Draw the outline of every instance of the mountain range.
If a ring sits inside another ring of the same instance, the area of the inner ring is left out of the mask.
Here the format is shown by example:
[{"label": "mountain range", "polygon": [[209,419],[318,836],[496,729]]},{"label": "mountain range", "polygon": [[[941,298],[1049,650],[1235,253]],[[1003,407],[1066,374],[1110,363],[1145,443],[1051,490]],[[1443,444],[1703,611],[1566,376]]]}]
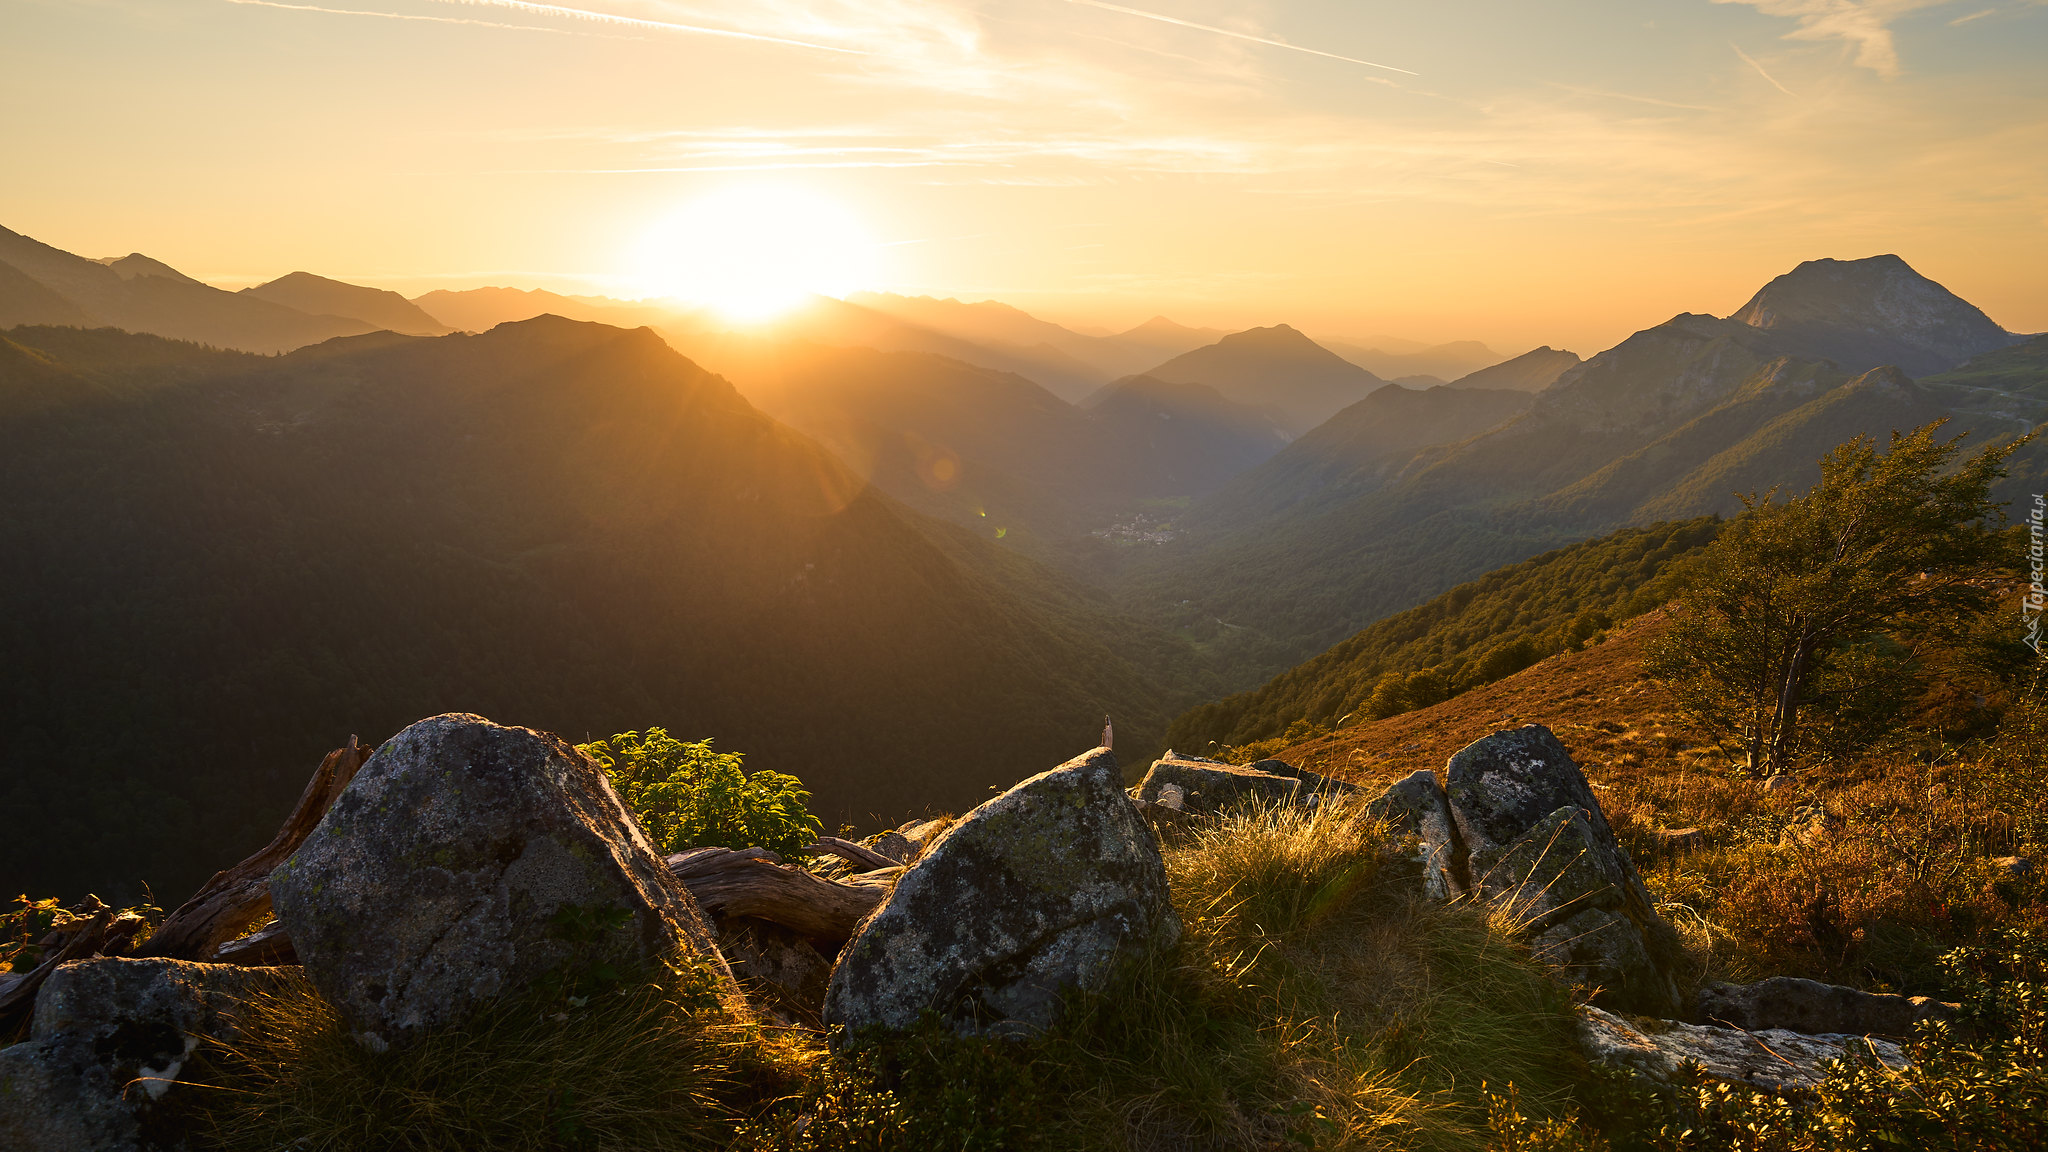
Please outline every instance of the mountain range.
[{"label": "mountain range", "polygon": [[101,328],[15,327],[0,345],[0,571],[0,714],[12,736],[0,746],[0,805],[11,815],[0,870],[33,890],[181,891],[268,833],[322,753],[355,733],[376,741],[422,715],[466,709],[583,738],[658,725],[749,754],[749,765],[799,774],[833,822],[942,806],[961,809],[1094,737],[1111,711],[1128,746],[1144,748],[1203,680],[1171,640],[1115,617],[1102,597],[989,542],[906,509],[653,334],[543,316],[479,334],[421,338],[374,332],[267,358]]},{"label": "mountain range", "polygon": [[[1188,510],[1182,534],[1132,564],[1120,592],[1128,608],[1235,651],[1227,661],[1239,675],[1264,662],[1275,672],[1390,614],[1500,565],[1620,527],[1737,510],[1739,492],[1811,485],[1822,453],[1857,434],[1879,437],[1947,416],[1976,442],[2026,432],[2040,413],[2024,414],[2031,344],[1889,255],[1858,261],[1815,261],[1777,279],[1732,318],[1683,313],[1563,372],[1517,415],[1481,427],[1346,439],[1335,432],[1349,422],[1392,429],[1391,420],[1335,419]],[[1413,420],[1422,411],[1472,402],[1456,389],[1432,389],[1387,410]],[[1957,397],[1994,395],[1961,380],[2004,368],[2003,404],[1958,404]],[[2040,470],[2041,448],[2032,445],[2015,458],[2006,496]],[[1918,383],[1886,358],[1957,372],[1952,382]]]}]

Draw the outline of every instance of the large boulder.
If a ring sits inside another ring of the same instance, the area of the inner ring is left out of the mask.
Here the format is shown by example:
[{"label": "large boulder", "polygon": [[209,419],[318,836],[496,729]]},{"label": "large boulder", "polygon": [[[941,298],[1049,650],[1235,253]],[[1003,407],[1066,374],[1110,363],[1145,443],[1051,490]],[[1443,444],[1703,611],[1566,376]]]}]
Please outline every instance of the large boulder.
[{"label": "large boulder", "polygon": [[868,1028],[909,1029],[929,1010],[960,1033],[1027,1037],[1054,1023],[1062,994],[1071,989],[1100,990],[1123,963],[1152,947],[1173,945],[1180,935],[1156,838],[1121,787],[1121,773],[1111,751],[1100,748],[1019,784],[981,806],[943,833],[901,877],[892,895],[842,950],[826,996],[824,1021],[854,1034]]},{"label": "large boulder", "polygon": [[1632,1021],[1589,1006],[1581,1009],[1578,1038],[1590,1062],[1629,1071],[1659,1083],[1667,1083],[1689,1063],[1711,1078],[1777,1092],[1809,1090],[1823,1079],[1827,1062],[1855,1058],[1873,1059],[1895,1070],[1908,1065],[1901,1048],[1884,1040],[1841,1034],[1808,1034],[1776,1029],[1753,1032],[1734,1028],[1692,1025],[1665,1020]]},{"label": "large boulder", "polygon": [[1946,1021],[1956,1019],[1960,1006],[1927,998],[1873,993],[1801,978],[1779,976],[1745,985],[1718,983],[1702,988],[1697,1001],[1697,1015],[1702,1020],[1748,1030],[1781,1029],[1804,1033],[1861,1034],[1909,1038],[1920,1021]]},{"label": "large boulder", "polygon": [[1539,958],[1557,965],[1568,978],[1598,990],[1598,1001],[1613,1008],[1666,1018],[1680,1014],[1674,970],[1681,952],[1676,931],[1661,917],[1626,851],[1617,842],[1579,767],[1547,727],[1531,725],[1482,738],[1450,758],[1445,794],[1466,856],[1463,870],[1474,890],[1521,922]]},{"label": "large boulder", "polygon": [[1392,785],[1367,805],[1366,814],[1385,820],[1397,831],[1413,835],[1420,841],[1423,893],[1437,900],[1464,893],[1466,880],[1459,875],[1458,841],[1446,794],[1431,770],[1421,769]]},{"label": "large boulder", "polygon": [[1202,758],[1179,756],[1170,751],[1154,763],[1137,788],[1136,799],[1156,805],[1177,795],[1179,802],[1166,805],[1186,812],[1212,814],[1242,802],[1290,803],[1307,796],[1301,778]]},{"label": "large boulder", "polygon": [[184,1134],[168,1113],[181,1095],[180,1076],[204,1036],[231,1042],[239,1035],[243,1008],[250,998],[279,991],[303,978],[292,968],[250,968],[162,959],[94,958],[59,966],[38,993],[28,1041],[0,1050],[0,1148],[39,1152],[138,1152],[184,1148]]},{"label": "large boulder", "polygon": [[460,1020],[497,996],[519,993],[544,977],[602,963],[629,970],[687,957],[711,965],[723,982],[729,1006],[743,1004],[705,918],[614,793],[601,767],[558,737],[460,713],[420,720],[384,744],[366,762],[298,852],[270,876],[274,904],[309,978],[371,1049],[406,1041],[423,1029]]}]

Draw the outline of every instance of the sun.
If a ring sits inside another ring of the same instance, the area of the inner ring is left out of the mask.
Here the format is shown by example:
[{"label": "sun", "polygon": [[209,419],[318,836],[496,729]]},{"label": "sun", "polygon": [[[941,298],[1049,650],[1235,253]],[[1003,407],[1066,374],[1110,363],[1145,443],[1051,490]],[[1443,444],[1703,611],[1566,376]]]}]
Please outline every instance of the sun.
[{"label": "sun", "polygon": [[634,254],[635,280],[643,292],[709,308],[734,321],[757,322],[774,317],[814,295],[841,296],[871,283],[877,248],[859,218],[841,203],[806,189],[783,185],[732,185],[701,195],[661,221],[640,239]]}]

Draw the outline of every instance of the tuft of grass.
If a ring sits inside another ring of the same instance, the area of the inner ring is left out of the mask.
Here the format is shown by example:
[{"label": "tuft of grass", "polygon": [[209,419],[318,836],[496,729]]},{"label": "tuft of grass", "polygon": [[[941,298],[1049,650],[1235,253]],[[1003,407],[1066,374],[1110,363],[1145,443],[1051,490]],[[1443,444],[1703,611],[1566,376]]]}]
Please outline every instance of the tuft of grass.
[{"label": "tuft of grass", "polygon": [[754,1152],[953,1149],[1160,1152],[1192,1150],[1479,1148],[1486,1142],[1486,1084],[1514,1083],[1539,1114],[1566,1110],[1576,1067],[1568,1005],[1518,947],[1494,935],[1478,908],[1441,908],[1415,895],[1419,874],[1407,856],[1391,850],[1385,826],[1340,803],[1315,809],[1251,808],[1173,838],[1165,852],[1171,887],[1187,933],[1178,949],[1143,957],[1103,994],[1073,997],[1058,1029],[1027,1044],[956,1037],[932,1026],[906,1037],[876,1038],[846,1058],[818,1057],[805,1090],[744,1125],[735,1147]]},{"label": "tuft of grass", "polygon": [[590,996],[539,996],[508,1000],[467,1023],[434,1031],[405,1048],[377,1055],[358,1046],[332,1007],[305,982],[247,1003],[237,1039],[208,1041],[203,1050],[211,1074],[194,1090],[205,1095],[196,1122],[210,1144],[227,1152],[287,1149],[305,1152],[450,1152],[588,1149],[598,1152],[678,1152],[721,1147],[732,1115],[723,1101],[747,1082],[775,1079],[775,1055],[754,1032],[723,1015],[706,972],[686,967],[647,981],[624,983]]}]

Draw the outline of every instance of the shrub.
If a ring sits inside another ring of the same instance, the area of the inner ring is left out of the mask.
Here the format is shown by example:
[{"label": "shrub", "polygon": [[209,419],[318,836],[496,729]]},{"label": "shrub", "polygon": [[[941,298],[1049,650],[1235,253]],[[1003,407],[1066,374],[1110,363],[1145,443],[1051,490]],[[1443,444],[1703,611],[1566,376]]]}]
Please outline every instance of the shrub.
[{"label": "shrub", "polygon": [[814,842],[823,825],[806,807],[810,794],[796,777],[770,771],[744,772],[741,753],[714,752],[711,740],[682,743],[657,726],[643,734],[628,732],[577,747],[604,767],[614,787],[659,850],[669,853],[692,847],[762,848],[793,856]]}]

